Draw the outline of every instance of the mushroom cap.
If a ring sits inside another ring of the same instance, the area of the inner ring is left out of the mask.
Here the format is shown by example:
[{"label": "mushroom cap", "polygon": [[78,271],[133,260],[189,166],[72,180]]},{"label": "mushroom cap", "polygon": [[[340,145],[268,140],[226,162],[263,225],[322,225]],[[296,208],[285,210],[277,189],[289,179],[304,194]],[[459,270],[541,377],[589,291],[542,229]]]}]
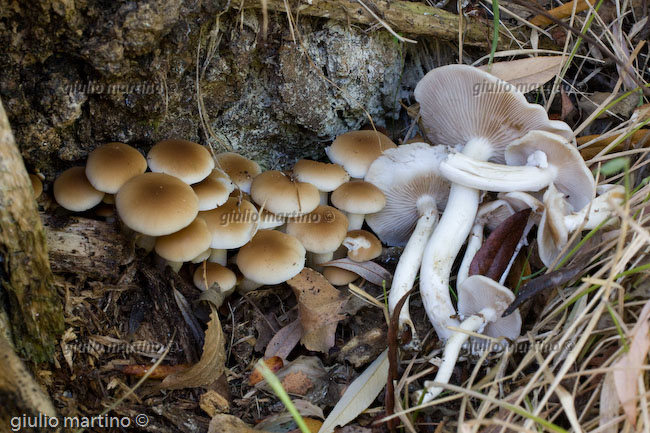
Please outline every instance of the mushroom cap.
[{"label": "mushroom cap", "polygon": [[552,183],[544,194],[544,211],[539,224],[537,236],[539,257],[546,266],[550,266],[554,261],[568,242],[569,233],[565,223],[564,217],[570,213],[568,206],[563,194],[557,190]]},{"label": "mushroom cap", "polygon": [[467,316],[479,313],[483,308],[493,308],[497,319],[493,322],[489,322],[482,333],[494,338],[503,337],[513,340],[520,336],[522,322],[519,310],[506,317],[500,317],[511,303],[515,300],[515,296],[510,290],[491,279],[481,275],[472,275],[463,281],[458,288],[458,311],[462,316]]},{"label": "mushroom cap", "polygon": [[115,206],[120,217],[127,226],[140,233],[150,236],[164,236],[178,231],[187,226],[196,218],[198,211],[198,199],[191,187],[178,178],[167,174],[149,172],[133,177],[122,186],[115,197]]},{"label": "mushroom cap", "polygon": [[97,190],[112,194],[117,193],[121,186],[127,181],[133,177],[145,172],[147,168],[147,162],[138,150],[126,144],[118,142],[112,142],[101,145],[91,152],[88,157],[85,172],[89,181]]},{"label": "mushroom cap", "polygon": [[85,211],[95,206],[101,202],[105,193],[97,190],[90,183],[86,177],[84,167],[73,167],[60,174],[58,178],[54,181],[53,188],[54,197],[57,203],[66,209],[77,212]]},{"label": "mushroom cap", "polygon": [[595,180],[576,147],[562,136],[544,131],[531,131],[508,146],[505,152],[505,160],[508,165],[526,165],[529,159],[533,157],[536,152],[541,151],[546,155],[547,165],[557,167],[557,174],[553,183],[557,189],[567,195],[567,200],[575,210],[580,210],[590,202],[595,196]]},{"label": "mushroom cap", "polygon": [[509,203],[505,200],[498,199],[482,204],[479,208],[474,222],[486,226],[489,230],[493,230],[497,227],[509,217],[513,215],[515,212]]},{"label": "mushroom cap", "polygon": [[156,172],[168,174],[176,177],[188,184],[193,184],[199,182],[207,177],[215,166],[214,159],[207,148],[197,143],[181,139],[167,139],[159,142],[152,147],[147,155],[147,161],[152,172]]},{"label": "mushroom cap", "polygon": [[334,141],[331,146],[325,148],[325,152],[331,161],[340,165],[354,178],[364,178],[369,167],[375,159],[381,155],[387,149],[397,147],[393,141],[388,137],[380,132],[376,132],[372,130],[361,130],[348,132],[337,137]]},{"label": "mushroom cap", "polygon": [[29,173],[29,177],[31,182],[33,192],[33,196],[35,199],[37,198],[42,194],[43,190],[43,184],[41,180],[37,175]]},{"label": "mushroom cap", "polygon": [[219,169],[213,169],[211,173],[204,179],[200,182],[192,185],[191,186],[199,199],[199,210],[202,211],[210,210],[222,205],[228,198],[231,192],[234,190],[235,186],[226,173]]},{"label": "mushroom cap", "polygon": [[340,268],[333,266],[324,266],[322,271],[322,275],[334,286],[343,286],[348,284],[356,280],[359,276],[353,272]]},{"label": "mushroom cap", "polygon": [[207,226],[207,223],[202,218],[198,217],[186,227],[172,234],[161,236],[156,239],[155,250],[157,254],[168,261],[179,262],[185,262],[190,261],[210,247],[211,239],[211,233]]},{"label": "mushroom cap", "polygon": [[386,197],[382,191],[376,186],[371,183],[360,180],[353,180],[343,184],[334,191],[330,198],[333,205],[342,210],[354,214],[367,214],[379,212],[386,206]]},{"label": "mushroom cap", "polygon": [[[235,273],[231,270],[217,263],[205,262],[198,266],[193,275],[193,282],[196,287],[204,292],[216,282],[219,286],[221,293],[228,294],[233,291],[237,281]],[[207,281],[207,288],[206,285],[206,279]]]},{"label": "mushroom cap", "polygon": [[519,191],[512,192],[503,192],[498,194],[498,198],[506,201],[512,206],[515,211],[520,211],[524,209],[531,208],[534,213],[540,213],[543,211],[544,207],[543,203],[535,197],[528,193]]},{"label": "mushroom cap", "polygon": [[363,262],[375,259],[382,253],[382,245],[379,239],[371,233],[365,230],[353,230],[348,232],[343,242],[343,244],[348,250],[347,256],[352,260],[358,262]]},{"label": "mushroom cap", "polygon": [[260,230],[265,229],[271,229],[279,227],[286,223],[287,218],[283,216],[279,216],[274,214],[270,212],[266,209],[263,209],[260,215],[260,221],[259,228]]},{"label": "mushroom cap", "polygon": [[341,165],[302,159],[297,161],[293,168],[293,174],[298,181],[310,183],[314,185],[319,191],[330,192],[334,190],[344,183],[350,180],[350,176]]},{"label": "mushroom cap", "polygon": [[249,242],[255,232],[259,218],[258,212],[254,205],[245,199],[240,201],[236,198],[230,197],[223,205],[215,209],[208,211],[200,212],[199,216],[205,220],[211,233],[211,243],[210,247],[216,249],[233,249],[238,248]]},{"label": "mushroom cap", "polygon": [[302,215],[313,211],[320,204],[320,195],[318,189],[312,184],[292,180],[290,177],[279,171],[271,170],[262,173],[255,177],[250,188],[252,198],[258,205],[263,206],[271,212],[277,214],[289,217]]},{"label": "mushroom cap", "polygon": [[568,125],[563,122],[549,120],[546,112],[542,106],[529,103],[522,93],[512,90],[512,85],[474,67],[463,65],[448,65],[433,69],[422,78],[415,88],[415,96],[420,105],[420,114],[426,135],[430,142],[451,146],[463,145],[475,138],[485,138],[493,147],[490,160],[499,164],[504,162],[503,152],[508,144],[532,130],[545,130],[559,134],[570,140],[573,139],[573,133]]},{"label": "mushroom cap", "polygon": [[296,238],[300,241],[307,251],[319,254],[329,253],[335,251],[341,244],[346,236],[348,225],[348,218],[339,210],[327,205],[318,205],[316,209],[308,214],[294,218],[290,218],[287,222],[286,233]]},{"label": "mushroom cap", "polygon": [[261,169],[258,163],[233,152],[218,153],[215,158],[218,169],[219,168],[228,174],[233,183],[241,190],[246,193],[250,193],[251,183],[256,176],[261,173]]},{"label": "mushroom cap", "polygon": [[440,211],[444,210],[451,185],[439,173],[439,164],[447,155],[448,151],[445,146],[431,146],[425,143],[411,143],[387,150],[372,163],[364,180],[378,187],[386,195],[386,205],[383,210],[366,216],[366,222],[383,242],[391,246],[401,246],[406,245],[419,219],[426,207],[433,205]]},{"label": "mushroom cap", "polygon": [[237,265],[244,276],[250,280],[259,284],[279,284],[295,276],[304,268],[306,252],[301,243],[294,237],[277,231],[269,230],[262,230],[255,235],[252,240],[240,249],[236,259]]}]

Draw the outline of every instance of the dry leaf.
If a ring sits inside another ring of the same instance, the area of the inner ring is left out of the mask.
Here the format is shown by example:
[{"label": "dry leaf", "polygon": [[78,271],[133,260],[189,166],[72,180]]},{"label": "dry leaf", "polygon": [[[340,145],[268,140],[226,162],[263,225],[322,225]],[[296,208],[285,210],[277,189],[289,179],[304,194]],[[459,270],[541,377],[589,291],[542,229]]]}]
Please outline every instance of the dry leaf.
[{"label": "dry leaf", "polygon": [[336,426],[343,426],[353,420],[362,412],[368,408],[385,386],[387,381],[389,365],[386,349],[362,374],[351,383],[339,401],[335,406],[323,424],[319,433],[332,433]]},{"label": "dry leaf", "polygon": [[[171,375],[187,370],[191,366],[185,364],[172,365],[174,366],[164,365],[160,365],[154,369],[152,373],[148,377],[148,379],[164,379]],[[145,365],[134,364],[121,367],[121,372],[124,374],[139,377],[145,376],[151,367],[151,365]]]},{"label": "dry leaf", "polygon": [[207,413],[210,417],[214,417],[217,413],[225,413],[229,412],[230,408],[230,404],[227,399],[223,397],[220,393],[214,390],[208,390],[200,396],[199,405],[203,411]]},{"label": "dry leaf", "polygon": [[503,273],[506,269],[516,249],[516,247],[524,231],[531,209],[529,208],[515,213],[502,222],[496,229],[492,231],[484,243],[475,255],[470,265],[469,275],[483,275],[493,280],[498,281]]},{"label": "dry leaf", "polygon": [[386,286],[389,287],[393,276],[388,271],[378,264],[372,261],[362,262],[355,262],[348,258],[343,258],[341,259],[333,260],[322,264],[322,266],[333,266],[353,272],[373,284],[380,286],[385,282]]},{"label": "dry leaf", "polygon": [[[269,369],[274,373],[280,370],[283,366],[283,359],[276,356],[274,356],[263,360],[263,361]],[[257,367],[249,376],[249,384],[254,385],[260,382],[264,379],[262,374]]]},{"label": "dry leaf", "polygon": [[265,353],[264,357],[269,358],[275,356],[286,359],[296,345],[297,345],[301,338],[303,333],[299,318],[285,326],[276,333],[268,344]]},{"label": "dry leaf", "polygon": [[161,384],[161,388],[173,389],[192,388],[205,386],[213,382],[223,374],[225,367],[225,343],[222,328],[216,310],[212,309],[207,329],[205,333],[205,342],[203,348],[203,353],[199,362],[186,370],[166,377]]},{"label": "dry leaf", "polygon": [[[322,421],[309,418],[304,418],[304,421],[310,432],[311,433],[318,433],[323,423]],[[301,431],[298,427],[298,429],[291,430],[291,431],[287,433],[301,433]]]},{"label": "dry leaf", "polygon": [[603,425],[609,424],[602,433],[615,433],[619,431],[618,427],[618,423],[611,423],[618,415],[620,407],[617,396],[612,372],[608,372],[605,376],[600,394],[600,398],[599,415],[600,413],[599,425],[602,429]]},{"label": "dry leaf", "polygon": [[286,375],[282,380],[281,383],[284,389],[290,394],[303,396],[306,395],[309,390],[313,388],[314,384],[308,375],[301,371],[296,371]]},{"label": "dry leaf", "polygon": [[[319,358],[312,356],[300,356],[275,374],[282,384],[287,378],[287,384],[295,385],[298,389],[306,385],[297,383],[301,378],[307,377],[311,383],[311,387],[321,386],[326,377],[327,372]],[[272,390],[266,381],[262,381],[255,386],[268,391]]]},{"label": "dry leaf", "polygon": [[235,416],[223,414],[217,414],[212,419],[209,425],[208,432],[209,433],[269,433],[266,431],[255,429],[251,427]]},{"label": "dry leaf", "polygon": [[[586,0],[573,0],[565,3],[548,11],[550,15],[557,19],[563,19],[571,16],[573,12],[574,4],[577,1],[575,8],[576,14],[588,9],[590,4],[595,4],[596,0],[588,0],[589,4]],[[539,14],[529,20],[534,25],[543,28],[553,23],[554,22],[544,15]]]},{"label": "dry leaf", "polygon": [[622,405],[628,420],[634,427],[637,415],[638,387],[637,381],[641,374],[647,354],[650,349],[650,325],[649,321],[650,317],[650,300],[645,305],[641,312],[638,320],[631,332],[629,339],[631,341],[629,349],[613,367],[613,371],[614,381],[618,397]]},{"label": "dry leaf", "polygon": [[300,320],[303,331],[301,342],[307,349],[326,353],[335,344],[335,333],[338,322],[344,318],[340,313],[347,299],[342,293],[331,285],[320,273],[305,267],[298,275],[287,281],[292,288],[298,301]]},{"label": "dry leaf", "polygon": [[[286,411],[281,413],[267,417],[255,425],[257,429],[272,431],[285,431],[295,425],[292,415]],[[315,418],[319,418],[324,419],[323,410],[308,401],[300,399],[292,400],[294,405],[300,414],[305,420],[309,419],[316,422]],[[318,421],[318,428],[323,423]],[[311,427],[312,423],[308,423],[308,427]]]},{"label": "dry leaf", "polygon": [[[510,61],[493,63],[489,73],[511,84],[519,91],[526,93],[538,89],[557,75],[563,62],[563,56],[543,56],[514,60]],[[485,65],[478,68],[487,72],[489,67]]]}]

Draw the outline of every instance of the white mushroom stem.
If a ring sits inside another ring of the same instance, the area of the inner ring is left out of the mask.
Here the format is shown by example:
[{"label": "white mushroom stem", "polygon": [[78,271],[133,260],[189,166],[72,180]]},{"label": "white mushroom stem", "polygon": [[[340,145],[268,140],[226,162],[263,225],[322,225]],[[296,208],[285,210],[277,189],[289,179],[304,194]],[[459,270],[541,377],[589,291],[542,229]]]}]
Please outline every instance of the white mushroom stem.
[{"label": "white mushroom stem", "polygon": [[509,166],[501,164],[496,164],[476,159],[463,153],[457,153],[449,156],[440,166],[441,173],[450,181],[468,187],[487,191],[500,192],[527,191],[538,191],[546,187],[553,182],[557,175],[557,168],[552,165],[547,165],[546,156],[543,152],[538,151],[530,155],[527,166]]},{"label": "white mushroom stem", "polygon": [[178,273],[180,270],[183,264],[183,262],[171,261],[167,260],[166,263],[166,265],[170,267],[175,273]]},{"label": "white mushroom stem", "polygon": [[349,222],[348,228],[348,231],[357,230],[361,229],[365,218],[365,214],[358,214],[345,212]]},{"label": "white mushroom stem", "polygon": [[136,236],[135,245],[140,248],[144,249],[146,252],[150,252],[154,249],[156,241],[156,237],[151,236],[138,233]]},{"label": "white mushroom stem", "polygon": [[444,384],[449,383],[453,370],[458,358],[463,345],[468,339],[471,332],[480,332],[487,323],[497,319],[494,309],[490,308],[485,308],[477,314],[471,315],[460,323],[459,327],[459,331],[453,332],[451,336],[447,341],[443,354],[441,363],[435,378],[433,381],[425,381],[424,385],[426,389],[425,394],[422,399],[422,403],[427,403],[437,397],[445,388],[433,384],[440,383]]},{"label": "white mushroom stem", "polygon": [[457,274],[456,283],[458,286],[469,277],[470,266],[476,254],[480,249],[483,243],[484,235],[484,223],[475,223],[472,228],[470,233],[469,238],[463,259]]},{"label": "white mushroom stem", "polygon": [[[433,231],[435,225],[438,220],[438,212],[435,200],[427,200],[430,202],[424,211],[420,211],[421,215],[417,222],[416,226],[400,257],[397,267],[396,267],[388,300],[389,309],[392,314],[396,306],[402,297],[412,288],[419,269],[422,262],[423,254],[427,243]],[[411,329],[411,342],[410,346],[415,347],[419,346],[419,341],[415,333],[415,328],[410,316],[409,301],[407,298],[400,311],[399,318],[399,329],[403,329],[405,324]]]},{"label": "white mushroom stem", "polygon": [[318,271],[320,270],[316,268],[322,268],[321,264],[331,261],[333,257],[334,252],[324,253],[319,253],[307,252],[307,265]]},{"label": "white mushroom stem", "polygon": [[213,248],[208,259],[209,262],[220,264],[220,265],[225,266],[227,265],[227,250],[225,249],[215,249]]},{"label": "white mushroom stem", "polygon": [[240,293],[244,294],[252,291],[262,286],[263,286],[263,284],[255,282],[245,277],[239,282],[238,286],[237,284],[237,289]]},{"label": "white mushroom stem", "polygon": [[319,191],[320,199],[320,204],[323,205],[328,205],[328,192],[324,191]]},{"label": "white mushroom stem", "polygon": [[620,205],[623,203],[625,196],[625,190],[623,186],[619,185],[613,185],[593,200],[591,204],[586,206],[579,211],[570,214],[564,217],[564,222],[567,230],[571,233],[578,229],[584,223],[583,230],[590,230],[596,227],[612,216],[613,210],[613,204]]}]

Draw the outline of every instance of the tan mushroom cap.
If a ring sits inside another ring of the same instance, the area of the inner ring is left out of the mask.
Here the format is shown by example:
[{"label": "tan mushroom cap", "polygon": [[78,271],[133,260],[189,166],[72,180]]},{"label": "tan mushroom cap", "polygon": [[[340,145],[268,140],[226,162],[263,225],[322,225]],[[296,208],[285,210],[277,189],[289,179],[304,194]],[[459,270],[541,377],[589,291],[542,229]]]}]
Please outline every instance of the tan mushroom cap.
[{"label": "tan mushroom cap", "polygon": [[161,236],[156,239],[155,250],[157,254],[168,261],[179,262],[185,262],[190,261],[210,247],[211,239],[211,233],[207,226],[206,222],[198,216],[190,225],[174,233],[165,236]]},{"label": "tan mushroom cap", "polygon": [[254,205],[245,199],[240,201],[236,198],[230,197],[223,205],[215,209],[208,211],[200,212],[199,216],[205,220],[211,233],[211,243],[210,247],[216,249],[233,249],[238,248],[249,242],[256,229],[259,217],[258,212]]},{"label": "tan mushroom cap", "polygon": [[354,178],[363,178],[372,162],[382,154],[384,150],[397,147],[395,143],[388,137],[380,132],[376,132],[372,130],[362,130],[360,131],[352,131],[338,136],[331,145],[325,149],[326,154],[332,162],[339,164]]},{"label": "tan mushroom cap", "polygon": [[265,229],[273,229],[281,226],[286,223],[287,218],[283,216],[279,216],[274,214],[270,212],[266,209],[263,209],[260,215],[260,219],[259,228],[260,230]]},{"label": "tan mushroom cap", "polygon": [[347,256],[352,260],[358,262],[363,262],[375,259],[382,253],[382,245],[379,239],[371,233],[365,230],[353,230],[348,232],[343,242],[343,244],[348,250]]},{"label": "tan mushroom cap", "polygon": [[350,176],[341,165],[302,159],[297,161],[293,168],[293,173],[296,179],[300,181],[313,184],[319,191],[328,192],[333,191],[342,184],[350,180]]},{"label": "tan mushroom cap", "polygon": [[216,161],[217,167],[226,172],[234,184],[241,190],[246,193],[250,193],[251,183],[256,176],[261,173],[261,169],[257,162],[248,159],[238,154],[231,152],[227,152],[216,155]]},{"label": "tan mushroom cap", "polygon": [[41,180],[37,175],[29,173],[29,177],[31,182],[33,192],[33,196],[35,199],[37,198],[42,194],[43,190],[43,184]]},{"label": "tan mushroom cap", "polygon": [[271,170],[259,174],[253,181],[250,189],[252,198],[258,205],[263,206],[271,212],[277,214],[289,217],[302,215],[311,212],[319,205],[320,199],[320,195],[318,189],[312,184],[292,180],[290,177],[279,171]]},{"label": "tan mushroom cap", "polygon": [[199,210],[204,211],[214,209],[226,202],[231,193],[235,188],[234,184],[230,179],[226,173],[219,169],[213,169],[210,175],[200,182],[192,185],[191,186],[199,199]]},{"label": "tan mushroom cap", "polygon": [[286,233],[295,237],[300,241],[307,251],[314,253],[321,254],[329,253],[335,251],[341,244],[346,236],[348,224],[348,218],[340,211],[330,206],[324,205],[319,205],[316,209],[308,214],[295,218],[290,218],[287,222]]},{"label": "tan mushroom cap", "polygon": [[115,203],[119,216],[126,225],[137,232],[150,236],[164,236],[178,231],[187,226],[196,218],[198,211],[198,198],[189,185],[174,176],[161,173],[144,173],[133,178],[126,182],[115,196]]},{"label": "tan mushroom cap", "polygon": [[353,272],[333,266],[324,266],[323,269],[322,274],[332,285],[337,286],[342,286],[347,285],[352,282],[356,280],[359,276]]},{"label": "tan mushroom cap", "polygon": [[505,153],[505,158],[508,165],[517,165],[522,166],[527,164],[529,158],[534,157],[536,153],[542,153],[545,157],[547,165],[556,167],[557,174],[553,182],[556,188],[567,196],[567,200],[575,211],[582,209],[596,196],[594,177],[586,165],[580,153],[575,146],[562,136],[544,131],[530,131],[524,136],[507,147]]},{"label": "tan mushroom cap", "polygon": [[306,253],[305,249],[297,239],[287,234],[271,230],[262,230],[257,233],[250,242],[240,249],[236,259],[237,265],[244,276],[248,279],[259,284],[279,284],[295,276],[304,268]]},{"label": "tan mushroom cap", "polygon": [[216,263],[209,262],[205,262],[198,266],[193,275],[193,283],[200,290],[205,291],[215,283],[219,285],[220,292],[224,294],[228,294],[233,291],[237,281],[235,273],[226,267]]},{"label": "tan mushroom cap", "polygon": [[332,204],[338,208],[344,211],[355,214],[368,214],[381,211],[386,206],[386,198],[383,192],[371,183],[360,180],[353,180],[343,184],[332,193],[331,198]]},{"label": "tan mushroom cap", "polygon": [[176,177],[188,184],[193,184],[199,182],[207,177],[215,166],[214,159],[207,148],[197,143],[180,139],[170,139],[161,141],[154,145],[147,155],[147,161],[152,172],[158,172],[168,174]]},{"label": "tan mushroom cap", "polygon": [[101,145],[91,152],[88,157],[85,172],[89,181],[97,190],[112,194],[117,193],[121,186],[127,181],[133,177],[145,172],[147,168],[147,162],[138,150],[124,143],[118,142],[112,142]]},{"label": "tan mushroom cap", "polygon": [[63,172],[54,182],[53,187],[54,197],[57,203],[66,209],[77,212],[85,211],[99,204],[104,196],[104,192],[99,191],[92,186],[86,177],[85,172],[85,167],[73,167]]},{"label": "tan mushroom cap", "polygon": [[485,308],[493,308],[497,319],[493,322],[488,322],[483,332],[485,335],[496,338],[503,337],[513,340],[520,336],[522,322],[520,314],[518,310],[506,317],[500,317],[511,303],[515,300],[515,296],[510,290],[496,282],[482,275],[472,275],[463,281],[463,282],[458,288],[458,312],[466,317],[478,313]]}]

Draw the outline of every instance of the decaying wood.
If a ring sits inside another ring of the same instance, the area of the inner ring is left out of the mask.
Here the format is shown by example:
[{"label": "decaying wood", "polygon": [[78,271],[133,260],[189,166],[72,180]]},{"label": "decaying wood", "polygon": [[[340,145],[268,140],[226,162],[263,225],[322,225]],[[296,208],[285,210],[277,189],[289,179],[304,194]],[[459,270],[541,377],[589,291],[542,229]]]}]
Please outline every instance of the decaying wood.
[{"label": "decaying wood", "polygon": [[[376,1],[364,0],[364,4],[369,7],[396,32],[414,35],[423,35],[436,37],[454,42],[458,42],[459,16],[441,9],[429,6],[424,3],[404,1]],[[289,1],[293,14],[321,17],[340,21],[372,25],[377,23],[377,19],[370,14],[358,1],[348,0],[313,0],[309,2],[302,0],[299,2]],[[492,39],[492,21],[473,18],[462,18],[464,45],[489,47]],[[262,2],[256,0],[247,2],[232,2],[234,8],[249,8],[260,9],[264,3],[270,11],[286,12],[285,0],[269,0]],[[511,48],[515,45],[508,37],[500,36],[498,43],[499,50]],[[523,34],[521,40],[527,40]]]},{"label": "decaying wood", "polygon": [[130,263],[134,256],[134,236],[122,232],[119,224],[72,216],[61,217],[42,213],[41,217],[46,231],[50,262],[53,270],[58,273],[69,272],[104,279],[108,277],[119,277],[118,272],[120,266]]},{"label": "decaying wood", "polygon": [[54,278],[49,265],[44,231],[40,220],[32,193],[32,187],[20,153],[16,145],[2,102],[0,100],[0,284],[0,298],[6,297],[12,330],[17,351],[34,362],[51,361],[57,341],[64,329],[62,302],[54,286]]}]

